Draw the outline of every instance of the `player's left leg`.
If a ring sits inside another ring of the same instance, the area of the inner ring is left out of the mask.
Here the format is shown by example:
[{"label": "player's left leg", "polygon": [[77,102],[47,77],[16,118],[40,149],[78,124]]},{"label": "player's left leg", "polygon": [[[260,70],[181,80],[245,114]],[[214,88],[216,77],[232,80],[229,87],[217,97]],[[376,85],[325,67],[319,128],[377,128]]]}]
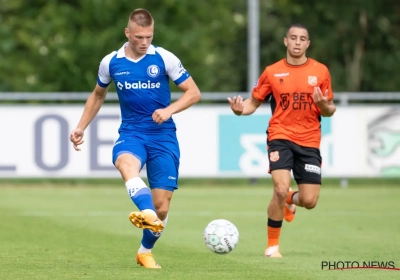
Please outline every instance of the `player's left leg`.
[{"label": "player's left leg", "polygon": [[291,191],[288,196],[287,203],[291,204],[292,203],[298,206],[303,207],[307,209],[313,209],[317,204],[320,192],[321,180],[321,166],[322,158],[319,149],[311,148],[299,147],[296,150],[294,166],[293,173],[299,189],[298,191]]},{"label": "player's left leg", "polygon": [[[155,232],[149,229],[144,229],[141,244],[137,254],[137,262],[141,265],[147,268],[162,268],[154,259],[152,252],[152,250],[155,244],[160,237],[163,231],[159,232]],[[168,219],[168,212],[171,199],[172,199],[173,191],[157,188],[153,188],[152,191],[153,203],[156,209],[157,216],[163,223],[165,229]]]},{"label": "player's left leg", "polygon": [[[153,203],[158,217],[163,221],[164,229],[167,223],[170,204],[174,191],[178,188],[178,173],[180,156],[179,145],[174,132],[170,134],[166,134],[161,137],[147,137],[146,146],[148,151],[147,172],[150,187],[152,190]],[[137,258],[138,263],[146,267],[151,267],[156,264],[152,254],[152,250],[155,244],[160,237],[162,232],[157,233],[145,228],[143,231],[143,236],[141,246],[138,251]]]}]

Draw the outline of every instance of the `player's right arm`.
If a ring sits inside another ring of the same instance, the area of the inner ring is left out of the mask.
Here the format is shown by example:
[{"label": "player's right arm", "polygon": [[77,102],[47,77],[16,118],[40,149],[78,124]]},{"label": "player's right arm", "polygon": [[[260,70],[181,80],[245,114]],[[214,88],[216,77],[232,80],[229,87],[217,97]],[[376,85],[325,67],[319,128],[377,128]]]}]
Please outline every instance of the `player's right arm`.
[{"label": "player's right arm", "polygon": [[77,128],[79,128],[83,130],[85,130],[90,123],[92,121],[99,111],[102,105],[103,104],[109,87],[108,86],[104,88],[96,84],[95,88],[91,94],[88,98],[86,103],[84,109],[82,116],[77,126]]},{"label": "player's right arm", "polygon": [[85,105],[83,113],[79,122],[76,128],[71,132],[70,139],[73,144],[74,150],[80,151],[79,145],[80,145],[84,142],[83,140],[84,132],[87,127],[97,114],[101,107],[105,99],[108,87],[104,88],[96,84],[95,88],[88,98]]},{"label": "player's right arm", "polygon": [[242,115],[249,115],[253,114],[262,103],[263,102],[257,99],[252,96],[247,99],[244,102],[243,99],[240,95],[238,97],[234,96],[233,98],[228,97],[228,100],[230,104],[231,108],[234,113],[235,114],[239,116]]},{"label": "player's right arm", "polygon": [[254,113],[257,109],[263,102],[268,95],[272,92],[270,83],[269,82],[267,69],[266,68],[258,80],[257,84],[253,87],[252,93],[250,97],[244,101],[241,96],[230,98],[228,98],[232,111],[238,116],[243,115],[250,115]]},{"label": "player's right arm", "polygon": [[101,107],[104,102],[109,86],[112,80],[109,73],[109,64],[110,58],[111,57],[107,56],[101,61],[98,74],[98,80],[96,85],[93,91],[90,95],[87,100],[80,120],[76,128],[71,132],[70,136],[70,140],[73,144],[74,150],[80,151],[79,145],[83,143],[83,138],[85,130],[97,114]]}]

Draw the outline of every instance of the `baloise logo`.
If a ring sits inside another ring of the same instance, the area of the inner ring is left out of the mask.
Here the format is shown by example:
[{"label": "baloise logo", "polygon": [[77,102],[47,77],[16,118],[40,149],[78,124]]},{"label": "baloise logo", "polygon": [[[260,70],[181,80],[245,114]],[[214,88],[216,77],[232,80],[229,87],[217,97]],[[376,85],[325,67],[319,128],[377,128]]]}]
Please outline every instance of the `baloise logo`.
[{"label": "baloise logo", "polygon": [[160,88],[160,82],[155,83],[150,81],[144,82],[140,82],[142,81],[130,83],[126,81],[125,81],[123,85],[121,82],[116,83],[119,90],[128,89],[149,89]]}]

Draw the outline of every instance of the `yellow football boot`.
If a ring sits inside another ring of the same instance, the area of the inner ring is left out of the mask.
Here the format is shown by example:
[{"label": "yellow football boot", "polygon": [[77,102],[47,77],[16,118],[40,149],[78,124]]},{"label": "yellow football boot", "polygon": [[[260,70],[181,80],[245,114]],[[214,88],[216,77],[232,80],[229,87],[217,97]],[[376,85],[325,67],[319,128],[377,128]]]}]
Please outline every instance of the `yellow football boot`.
[{"label": "yellow football boot", "polygon": [[132,212],[129,214],[129,218],[132,224],[135,226],[139,228],[145,229],[149,229],[153,231],[158,233],[164,230],[164,225],[163,223],[157,216],[150,212],[145,212],[142,211],[138,212]]},{"label": "yellow football boot", "polygon": [[155,261],[153,256],[152,253],[137,253],[136,259],[137,261],[137,263],[146,268],[155,269],[161,269],[161,266]]}]

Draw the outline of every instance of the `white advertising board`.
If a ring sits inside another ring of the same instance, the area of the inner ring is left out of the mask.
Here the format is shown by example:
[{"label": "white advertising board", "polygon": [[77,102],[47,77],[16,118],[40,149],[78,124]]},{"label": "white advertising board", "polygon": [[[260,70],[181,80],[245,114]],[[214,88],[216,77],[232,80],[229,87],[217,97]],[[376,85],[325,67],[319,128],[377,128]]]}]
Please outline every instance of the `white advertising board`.
[{"label": "white advertising board", "polygon": [[[84,106],[31,106],[0,106],[0,177],[44,177],[74,177],[78,178],[93,177],[121,177],[111,162],[112,147],[118,136],[118,129],[120,122],[120,111],[117,105],[103,106],[96,118],[85,132],[85,143],[81,146],[82,151],[76,152],[69,141],[69,133],[77,125]],[[269,107],[264,106],[251,116],[239,117],[232,114],[228,106],[212,106],[198,105],[174,116],[181,149],[181,158],[180,177],[268,177],[268,156],[266,150],[266,130],[271,114]],[[323,177],[365,177],[400,176],[400,107],[377,106],[361,107],[339,107],[333,118],[323,118],[321,151],[323,158]]]}]

